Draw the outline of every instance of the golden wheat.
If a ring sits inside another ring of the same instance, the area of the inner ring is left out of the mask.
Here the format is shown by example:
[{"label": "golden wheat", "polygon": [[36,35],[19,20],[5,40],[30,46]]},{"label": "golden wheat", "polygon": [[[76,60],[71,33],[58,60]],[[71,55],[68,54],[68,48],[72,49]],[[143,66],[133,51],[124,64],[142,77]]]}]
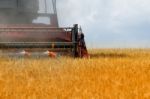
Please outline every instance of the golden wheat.
[{"label": "golden wheat", "polygon": [[0,99],[66,99],[70,98],[81,99],[136,99],[150,99],[150,50],[148,49],[143,50],[143,49],[105,49],[101,50],[90,50],[91,59],[77,59],[65,57],[61,57],[56,59],[44,58],[7,58],[1,57],[0,60]]}]

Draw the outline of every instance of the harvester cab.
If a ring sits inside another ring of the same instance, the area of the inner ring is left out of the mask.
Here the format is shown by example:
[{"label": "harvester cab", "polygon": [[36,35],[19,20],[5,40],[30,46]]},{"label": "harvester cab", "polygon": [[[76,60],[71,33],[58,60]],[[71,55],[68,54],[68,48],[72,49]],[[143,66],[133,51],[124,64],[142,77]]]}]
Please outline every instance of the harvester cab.
[{"label": "harvester cab", "polygon": [[[59,27],[58,23],[57,14],[56,4],[56,0],[0,0],[0,49],[5,52],[8,51],[18,52],[18,50],[22,50],[21,54],[29,55],[33,55],[38,53],[36,52],[41,52],[50,56],[55,55],[55,53],[62,53],[60,54],[66,53],[70,55],[72,55],[76,57],[88,57],[88,54],[84,39],[84,35],[81,30],[76,23],[73,27]],[[42,51],[47,51],[45,52]]]}]

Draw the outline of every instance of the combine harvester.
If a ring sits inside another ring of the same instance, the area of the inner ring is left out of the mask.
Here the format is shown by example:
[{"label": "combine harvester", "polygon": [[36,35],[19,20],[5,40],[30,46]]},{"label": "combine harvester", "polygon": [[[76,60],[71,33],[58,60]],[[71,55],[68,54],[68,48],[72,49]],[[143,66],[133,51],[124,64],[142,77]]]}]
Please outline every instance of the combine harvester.
[{"label": "combine harvester", "polygon": [[59,54],[61,55],[65,53],[65,55],[72,55],[75,57],[88,57],[88,54],[84,39],[84,34],[80,30],[82,29],[79,29],[77,24],[76,24],[72,27],[68,27],[62,28],[58,26],[57,12],[56,7],[56,0],[0,0],[0,47],[1,53],[6,53],[10,55],[13,53],[13,54],[18,55],[28,56],[39,55],[47,55],[51,57],[56,57],[58,53]]}]

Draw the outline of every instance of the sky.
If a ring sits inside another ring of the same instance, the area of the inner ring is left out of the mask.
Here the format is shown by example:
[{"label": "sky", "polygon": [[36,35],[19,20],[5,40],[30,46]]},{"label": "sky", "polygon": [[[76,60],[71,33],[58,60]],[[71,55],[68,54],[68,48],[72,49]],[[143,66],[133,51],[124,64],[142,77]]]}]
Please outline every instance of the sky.
[{"label": "sky", "polygon": [[150,0],[57,0],[57,6],[59,22],[59,25],[63,27],[66,26],[73,26],[73,24],[79,24],[82,28],[83,32],[84,32],[87,45],[90,48],[150,48]]}]

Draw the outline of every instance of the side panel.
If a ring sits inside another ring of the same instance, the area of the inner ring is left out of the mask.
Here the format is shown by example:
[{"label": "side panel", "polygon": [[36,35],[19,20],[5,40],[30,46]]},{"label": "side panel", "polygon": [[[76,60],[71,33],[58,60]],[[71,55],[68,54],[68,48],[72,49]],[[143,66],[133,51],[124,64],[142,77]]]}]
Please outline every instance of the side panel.
[{"label": "side panel", "polygon": [[31,27],[27,26],[23,25],[25,26],[18,26],[12,27],[14,26],[7,26],[9,25],[2,27],[2,25],[0,25],[0,42],[71,42],[72,40],[71,36],[71,32],[67,31],[66,31],[62,28],[51,28],[48,26],[33,26],[33,28],[30,24]]}]

